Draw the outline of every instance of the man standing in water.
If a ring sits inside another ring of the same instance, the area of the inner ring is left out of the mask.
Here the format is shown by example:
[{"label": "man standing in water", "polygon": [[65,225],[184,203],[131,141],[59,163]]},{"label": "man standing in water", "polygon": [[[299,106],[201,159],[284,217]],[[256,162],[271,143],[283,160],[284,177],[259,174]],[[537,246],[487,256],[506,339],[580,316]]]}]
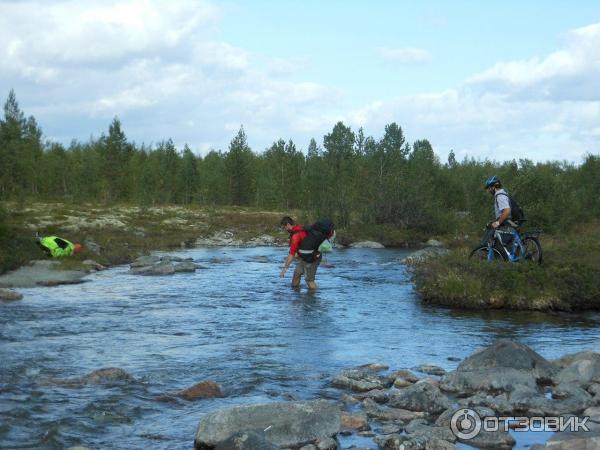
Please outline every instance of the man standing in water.
[{"label": "man standing in water", "polygon": [[284,216],[281,220],[280,224],[282,228],[290,234],[290,249],[279,277],[284,278],[287,271],[293,260],[298,259],[292,280],[292,288],[298,288],[300,284],[300,279],[304,274],[309,289],[316,289],[315,276],[320,260],[319,258],[310,263],[307,262],[302,259],[297,257],[298,250],[301,242],[308,234],[302,225],[295,224],[294,220],[288,216]]}]

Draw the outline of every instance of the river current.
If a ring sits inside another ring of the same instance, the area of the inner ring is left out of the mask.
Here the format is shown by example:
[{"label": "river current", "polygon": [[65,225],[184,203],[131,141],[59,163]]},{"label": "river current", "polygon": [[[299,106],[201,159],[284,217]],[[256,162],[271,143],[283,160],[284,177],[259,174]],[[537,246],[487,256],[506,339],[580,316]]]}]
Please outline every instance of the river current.
[{"label": "river current", "polygon": [[[447,358],[462,358],[502,337],[519,340],[548,358],[600,346],[599,314],[552,314],[506,311],[463,312],[421,304],[413,288],[407,268],[398,263],[406,251],[357,249],[335,250],[317,274],[318,291],[310,294],[304,285],[298,293],[289,288],[292,267],[285,280],[278,278],[285,248],[210,248],[168,253],[191,258],[207,268],[166,277],[129,276],[126,265],[87,276],[85,284],[20,290],[25,298],[20,302],[0,303],[0,448],[60,449],[82,444],[92,449],[191,449],[197,424],[204,413],[231,405],[333,396],[328,382],[342,369],[370,362],[383,362],[393,369],[408,368],[431,362],[451,371],[458,363]],[[136,378],[136,382],[109,386],[92,384],[76,387],[54,381],[79,377],[102,367],[120,367]],[[159,401],[156,397],[210,379],[222,385],[225,399]],[[360,445],[376,446],[372,441],[360,440]]]}]

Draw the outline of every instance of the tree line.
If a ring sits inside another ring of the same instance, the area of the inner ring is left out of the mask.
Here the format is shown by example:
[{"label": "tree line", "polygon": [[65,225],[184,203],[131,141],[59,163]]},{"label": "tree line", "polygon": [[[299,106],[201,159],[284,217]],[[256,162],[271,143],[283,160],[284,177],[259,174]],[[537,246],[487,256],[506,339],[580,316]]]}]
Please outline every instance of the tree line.
[{"label": "tree line", "polygon": [[600,155],[588,155],[581,164],[562,162],[535,163],[527,159],[499,162],[469,158],[458,162],[453,151],[441,162],[427,139],[407,143],[402,127],[395,123],[386,124],[381,137],[365,136],[362,129],[354,130],[340,121],[318,142],[312,138],[304,152],[291,140],[279,139],[261,153],[250,149],[243,126],[231,141],[227,150],[212,150],[203,156],[196,155],[187,145],[178,150],[170,138],[152,146],[140,145],[128,140],[118,118],[113,119],[105,133],[86,142],[72,141],[69,146],[43,140],[42,130],[33,117],[25,117],[18,104],[15,93],[11,90],[4,105],[4,116],[0,120],[0,200],[38,200],[72,202],[132,203],[141,205],[174,204],[210,206],[244,206],[283,211],[298,209],[333,218],[340,227],[358,224],[385,224],[431,232],[445,232],[459,226],[460,222],[483,223],[491,218],[491,198],[483,189],[483,179],[495,173],[524,208],[528,218],[538,226],[555,231],[576,223],[600,219]]}]

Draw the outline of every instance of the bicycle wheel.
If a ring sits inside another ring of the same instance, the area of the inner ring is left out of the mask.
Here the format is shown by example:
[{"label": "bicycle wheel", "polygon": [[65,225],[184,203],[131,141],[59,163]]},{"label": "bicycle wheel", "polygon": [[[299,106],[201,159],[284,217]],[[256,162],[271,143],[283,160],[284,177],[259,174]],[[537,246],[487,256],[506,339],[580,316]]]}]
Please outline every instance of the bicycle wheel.
[{"label": "bicycle wheel", "polygon": [[523,238],[523,245],[525,248],[525,254],[521,255],[523,260],[528,261],[534,262],[540,264],[542,263],[542,249],[541,245],[539,241],[536,237],[531,236],[527,236]]},{"label": "bicycle wheel", "polygon": [[[482,245],[475,248],[470,254],[469,258],[482,261],[488,261],[488,246]],[[503,261],[507,259],[495,246],[492,248],[493,254],[493,261]]]}]

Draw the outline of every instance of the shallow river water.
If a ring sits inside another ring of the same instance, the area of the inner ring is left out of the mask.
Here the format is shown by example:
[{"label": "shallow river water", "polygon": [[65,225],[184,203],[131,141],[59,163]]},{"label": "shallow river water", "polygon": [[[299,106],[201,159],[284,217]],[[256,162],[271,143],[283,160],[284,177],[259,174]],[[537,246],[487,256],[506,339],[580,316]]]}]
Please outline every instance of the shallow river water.
[{"label": "shallow river water", "polygon": [[[177,274],[166,278],[128,275],[126,265],[88,276],[86,284],[20,290],[26,298],[20,302],[0,303],[0,448],[58,449],[80,444],[94,449],[121,448],[191,449],[197,425],[203,414],[229,405],[326,397],[331,393],[328,382],[341,369],[370,362],[382,362],[394,369],[413,367],[422,363],[433,363],[450,370],[458,365],[447,358],[462,358],[499,338],[518,339],[548,358],[599,346],[599,314],[562,315],[521,312],[460,312],[421,304],[414,291],[406,267],[397,263],[407,252],[396,250],[337,250],[326,260],[332,267],[320,267],[317,279],[319,290],[313,294],[289,289],[292,268],[285,281],[278,277],[285,248],[213,248],[168,253],[193,259],[207,267],[192,274]],[[53,380],[78,377],[102,367],[120,367],[136,378],[137,382],[111,386],[89,385],[71,388]],[[222,399],[163,402],[155,397],[209,379],[219,382],[226,396]],[[517,438],[519,447],[548,438],[530,435]],[[346,439],[341,443],[377,446],[369,440]]]}]

